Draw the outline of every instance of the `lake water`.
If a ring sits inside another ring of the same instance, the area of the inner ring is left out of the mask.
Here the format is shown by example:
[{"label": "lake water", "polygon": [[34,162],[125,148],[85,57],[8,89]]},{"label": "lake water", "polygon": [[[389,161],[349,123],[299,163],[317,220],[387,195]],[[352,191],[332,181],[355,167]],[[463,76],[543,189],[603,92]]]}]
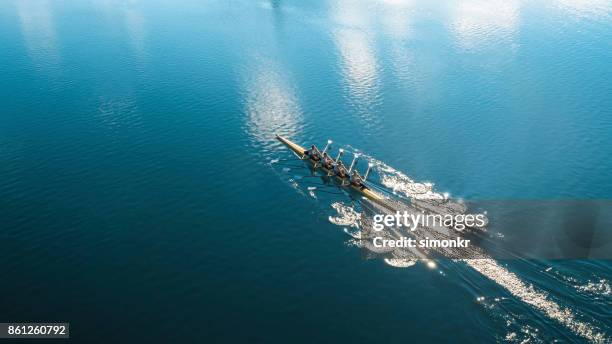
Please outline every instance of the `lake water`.
[{"label": "lake water", "polygon": [[466,199],[612,199],[612,3],[604,0],[571,1],[312,1],[90,1],[11,0],[0,2],[0,274],[0,321],[70,321],[72,341],[82,342],[476,342],[606,342],[612,338],[611,262],[587,260],[493,262],[487,267],[462,262],[442,261],[434,268],[421,263],[401,269],[378,259],[365,259],[343,230],[328,219],[334,212],[329,203],[310,196],[305,172],[296,167],[273,166],[270,160],[293,158],[273,137],[277,131],[302,144],[322,144],[329,138],[369,154],[416,180],[435,184],[435,190]]}]

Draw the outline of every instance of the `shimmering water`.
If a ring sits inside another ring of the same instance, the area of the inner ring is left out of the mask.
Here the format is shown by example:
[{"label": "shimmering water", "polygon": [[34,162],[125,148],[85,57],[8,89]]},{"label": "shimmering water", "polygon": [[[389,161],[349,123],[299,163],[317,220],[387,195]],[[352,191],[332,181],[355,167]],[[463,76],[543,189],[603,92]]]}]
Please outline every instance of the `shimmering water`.
[{"label": "shimmering water", "polygon": [[0,1],[0,224],[0,321],[70,321],[73,340],[92,342],[191,342],[195,341],[284,342],[395,342],[500,341],[563,342],[608,340],[612,335],[611,263],[599,261],[567,261],[439,262],[434,270],[421,263],[398,269],[380,260],[365,260],[343,230],[327,219],[336,212],[328,203],[310,196],[304,171],[269,166],[270,159],[292,158],[272,137],[278,131],[304,144],[322,143],[328,138],[360,149],[416,180],[432,182],[438,191],[473,199],[611,199],[612,101],[612,4],[608,1],[351,1],[79,1]]}]

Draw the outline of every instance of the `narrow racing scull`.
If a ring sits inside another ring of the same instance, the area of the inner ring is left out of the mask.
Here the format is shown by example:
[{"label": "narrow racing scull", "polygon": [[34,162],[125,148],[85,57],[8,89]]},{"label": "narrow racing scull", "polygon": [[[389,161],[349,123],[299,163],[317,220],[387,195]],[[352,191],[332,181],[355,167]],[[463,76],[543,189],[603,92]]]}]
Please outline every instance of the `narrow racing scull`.
[{"label": "narrow racing scull", "polygon": [[[365,184],[365,182],[372,166],[370,164],[363,179],[353,168],[359,155],[355,155],[348,171],[340,160],[343,153],[343,149],[340,149],[338,156],[335,160],[331,160],[327,154],[327,150],[332,142],[329,140],[323,152],[319,152],[315,146],[311,149],[307,149],[299,145],[284,137],[277,134],[276,138],[282,143],[292,150],[301,160],[309,162],[314,169],[320,169],[324,171],[327,176],[334,176],[340,180],[342,186],[349,187],[368,199],[384,206],[387,206],[385,197],[379,193],[373,190]],[[356,178],[351,178],[351,172],[353,172]],[[330,159],[326,165],[324,159]]]}]

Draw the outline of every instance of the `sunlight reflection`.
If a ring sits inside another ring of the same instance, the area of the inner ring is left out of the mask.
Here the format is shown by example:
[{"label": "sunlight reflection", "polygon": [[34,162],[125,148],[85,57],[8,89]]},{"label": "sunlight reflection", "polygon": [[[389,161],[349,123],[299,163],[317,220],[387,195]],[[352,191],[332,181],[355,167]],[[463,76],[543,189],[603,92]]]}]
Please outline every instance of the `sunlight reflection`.
[{"label": "sunlight reflection", "polygon": [[146,38],[146,23],[144,18],[142,14],[137,10],[133,8],[126,8],[124,11],[124,19],[130,42],[136,58],[142,63],[146,56],[146,48],[145,44]]},{"label": "sunlight reflection", "polygon": [[366,29],[364,28],[370,27],[370,19],[371,17],[368,9],[365,5],[344,0],[339,0],[332,5],[333,20],[339,24],[348,27]]},{"label": "sunlight reflection", "polygon": [[383,27],[385,28],[385,32],[390,35],[395,39],[402,40],[407,39],[411,33],[410,27],[411,23],[411,13],[414,9],[415,5],[412,0],[381,0],[382,8],[382,13],[381,15]]},{"label": "sunlight reflection", "polygon": [[125,27],[127,39],[136,61],[141,66],[146,61],[147,53],[146,45],[147,39],[147,23],[145,18],[139,8],[143,3],[135,0],[124,1],[116,0],[91,0],[94,7],[108,19],[109,25],[114,25],[115,18],[121,18]]},{"label": "sunlight reflection", "polygon": [[612,2],[607,0],[557,0],[557,3],[560,8],[571,13],[576,17],[585,18],[609,18],[612,14]]},{"label": "sunlight reflection", "polygon": [[343,71],[352,94],[355,98],[371,102],[376,92],[377,74],[377,62],[366,35],[356,30],[348,29],[341,29],[336,32],[335,36],[335,40],[343,61]]},{"label": "sunlight reflection", "polygon": [[498,42],[511,43],[516,35],[518,30],[520,10],[520,3],[515,0],[495,0],[485,1],[472,0],[459,3],[453,9],[452,29],[456,38],[458,45],[465,49],[471,49],[488,45],[493,42]]},{"label": "sunlight reflection", "polygon": [[382,5],[381,22],[385,32],[389,36],[390,46],[391,65],[395,74],[400,80],[409,82],[413,87],[415,75],[418,71],[414,70],[414,53],[410,48],[408,43],[413,33],[412,23],[413,17],[413,12],[416,6],[413,0],[382,0]]},{"label": "sunlight reflection", "polygon": [[261,144],[269,144],[276,133],[291,137],[295,137],[303,126],[302,113],[295,92],[282,73],[272,60],[259,57],[253,59],[258,62],[258,66],[245,82],[247,91],[246,104],[246,110],[248,117],[247,127],[250,134]]},{"label": "sunlight reflection", "polygon": [[379,83],[378,79],[379,69],[373,46],[374,36],[371,29],[368,13],[372,9],[365,6],[361,6],[351,3],[339,1],[333,10],[333,19],[339,24],[339,28],[333,31],[334,42],[339,52],[341,63],[341,72],[347,87],[351,101],[357,108],[366,128],[371,127],[379,122],[373,115],[373,106],[379,101]]},{"label": "sunlight reflection", "polygon": [[44,0],[35,1],[31,0],[17,1],[17,10],[23,35],[24,41],[31,59],[37,69],[47,71],[58,71],[60,62],[60,56],[57,47],[57,41],[52,13],[51,2]]}]

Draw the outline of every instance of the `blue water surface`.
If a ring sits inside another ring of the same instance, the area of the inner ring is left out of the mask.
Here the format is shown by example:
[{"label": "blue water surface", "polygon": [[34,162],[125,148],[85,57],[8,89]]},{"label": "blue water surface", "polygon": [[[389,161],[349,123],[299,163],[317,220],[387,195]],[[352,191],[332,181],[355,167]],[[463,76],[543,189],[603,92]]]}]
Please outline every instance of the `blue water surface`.
[{"label": "blue water surface", "polygon": [[[444,262],[433,270],[422,263],[403,269],[363,258],[361,250],[347,243],[346,233],[328,221],[331,208],[292,188],[293,172],[270,168],[269,160],[293,158],[273,137],[277,131],[305,145],[330,139],[363,150],[417,180],[433,182],[438,190],[469,199],[610,199],[612,195],[612,4],[607,0],[371,1],[220,1],[10,0],[0,2],[0,175],[0,322],[69,321],[73,342],[398,342],[593,342],[598,340],[558,321],[503,286],[460,263]],[[499,262],[609,340],[612,335],[611,263],[598,261]]]}]

